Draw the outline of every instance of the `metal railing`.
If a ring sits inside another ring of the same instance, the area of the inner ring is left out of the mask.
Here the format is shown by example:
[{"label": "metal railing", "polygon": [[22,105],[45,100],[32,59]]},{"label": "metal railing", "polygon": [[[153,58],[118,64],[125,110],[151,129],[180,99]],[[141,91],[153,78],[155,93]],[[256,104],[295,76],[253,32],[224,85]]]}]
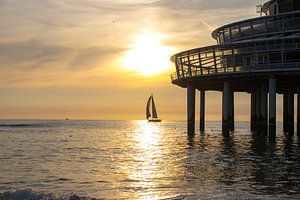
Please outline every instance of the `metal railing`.
[{"label": "metal railing", "polygon": [[176,72],[171,74],[172,81],[185,78],[204,76],[222,74],[256,72],[265,71],[300,70],[300,37],[295,37],[293,38],[261,40],[248,42],[218,45],[194,49],[177,54],[172,57],[172,60],[175,64],[176,68]]}]

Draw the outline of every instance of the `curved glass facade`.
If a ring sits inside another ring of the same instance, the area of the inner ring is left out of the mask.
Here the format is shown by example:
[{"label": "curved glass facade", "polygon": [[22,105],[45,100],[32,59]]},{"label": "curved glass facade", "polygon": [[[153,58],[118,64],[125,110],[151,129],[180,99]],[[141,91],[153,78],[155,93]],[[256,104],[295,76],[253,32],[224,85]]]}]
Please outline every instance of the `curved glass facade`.
[{"label": "curved glass facade", "polygon": [[240,41],[245,40],[260,38],[277,37],[281,37],[295,35],[299,34],[300,28],[300,11],[295,11],[297,12],[287,13],[283,14],[274,16],[268,16],[257,18],[252,19],[227,25],[220,28],[213,32],[212,36],[217,40],[218,44],[222,44],[236,42]]},{"label": "curved glass facade", "polygon": [[218,44],[223,44],[241,41],[246,40],[259,38],[278,37],[295,35],[299,34],[300,28],[300,11],[295,11],[297,12],[287,13],[283,14],[274,16],[267,16],[248,20],[227,25],[218,29],[211,34],[217,40]]}]

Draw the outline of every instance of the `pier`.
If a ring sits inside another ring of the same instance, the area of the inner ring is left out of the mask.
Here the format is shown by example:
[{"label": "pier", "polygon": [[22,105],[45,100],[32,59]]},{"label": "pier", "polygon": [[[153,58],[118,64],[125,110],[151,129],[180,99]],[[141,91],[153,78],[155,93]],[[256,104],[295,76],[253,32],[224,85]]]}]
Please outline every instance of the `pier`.
[{"label": "pier", "polygon": [[[199,129],[201,132],[205,131],[205,95],[206,91],[217,91],[222,92],[222,130],[223,134],[228,134],[235,129],[234,104],[239,101],[233,97],[235,92],[244,92],[251,95],[251,103],[250,108],[251,112],[250,123],[251,131],[263,134],[273,140],[276,138],[276,94],[283,94],[283,132],[290,134],[294,134],[296,128],[298,134],[300,134],[300,2],[297,0],[272,0],[267,2],[262,6],[260,11],[263,16],[234,23],[223,26],[217,29],[212,33],[212,37],[217,41],[216,45],[192,49],[173,55],[170,61],[174,62],[176,71],[171,76],[172,83],[183,88],[187,88],[187,112],[188,134],[195,135],[195,95],[198,90],[200,93],[200,120]],[[297,127],[294,127],[295,122],[294,115],[295,111],[294,100],[294,95],[297,95]]]}]

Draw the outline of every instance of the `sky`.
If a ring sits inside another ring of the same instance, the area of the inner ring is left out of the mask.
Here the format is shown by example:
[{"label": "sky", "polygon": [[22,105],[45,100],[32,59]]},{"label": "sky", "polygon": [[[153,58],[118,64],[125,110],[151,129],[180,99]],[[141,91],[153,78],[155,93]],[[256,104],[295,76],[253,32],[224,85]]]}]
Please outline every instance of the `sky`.
[{"label": "sky", "polygon": [[[186,120],[186,90],[171,84],[170,75],[175,69],[170,60],[170,56],[180,51],[217,43],[211,37],[211,32],[218,27],[228,23],[258,16],[255,9],[260,0],[119,0],[0,0],[0,119],[79,119],[132,120],[145,119],[145,105],[149,95],[154,94],[158,112],[161,118],[168,120]],[[221,120],[221,92],[208,92],[206,103],[207,120]],[[249,94],[236,94],[236,120],[249,120]],[[197,93],[197,103],[199,98]]]}]

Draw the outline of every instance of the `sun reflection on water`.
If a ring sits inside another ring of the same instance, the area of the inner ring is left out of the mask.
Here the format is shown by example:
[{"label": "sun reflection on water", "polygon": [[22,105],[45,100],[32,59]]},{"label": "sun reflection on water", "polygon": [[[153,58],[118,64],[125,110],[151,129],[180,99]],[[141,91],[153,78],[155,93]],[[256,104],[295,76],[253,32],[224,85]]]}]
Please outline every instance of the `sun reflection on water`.
[{"label": "sun reflection on water", "polygon": [[133,181],[131,187],[135,189],[140,199],[149,199],[158,198],[155,194],[154,188],[157,188],[157,183],[156,179],[158,179],[163,176],[163,172],[160,168],[159,162],[161,158],[163,153],[161,148],[162,136],[160,133],[162,131],[160,125],[155,123],[150,123],[146,121],[137,121],[136,123],[137,127],[133,135],[134,145],[135,151],[133,159],[135,162],[134,166],[131,165],[128,171],[128,179],[137,181]]},{"label": "sun reflection on water", "polygon": [[160,132],[160,128],[158,124],[156,123],[150,123],[146,121],[138,121],[137,124],[138,124],[138,128],[136,129],[134,137],[135,137],[136,144],[138,145],[139,149],[143,150],[149,156],[154,153],[151,150],[159,151],[159,149],[153,147],[158,146],[159,143],[161,138]]}]

